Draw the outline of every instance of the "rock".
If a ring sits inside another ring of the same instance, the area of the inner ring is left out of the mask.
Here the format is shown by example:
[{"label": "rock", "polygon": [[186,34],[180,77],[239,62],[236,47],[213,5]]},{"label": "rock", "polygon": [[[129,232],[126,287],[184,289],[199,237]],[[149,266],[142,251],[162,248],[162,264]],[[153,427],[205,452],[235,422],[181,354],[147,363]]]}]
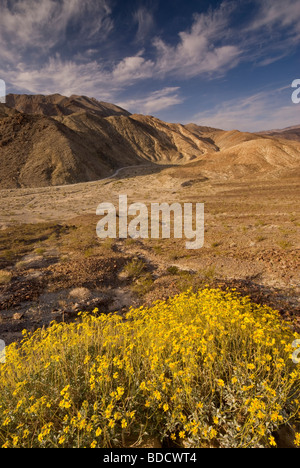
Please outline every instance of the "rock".
[{"label": "rock", "polygon": [[22,320],[24,317],[24,313],[15,313],[13,316],[13,320],[18,321],[18,320]]},{"label": "rock", "polygon": [[86,300],[90,298],[91,297],[91,293],[89,289],[83,287],[79,287],[71,290],[70,294],[69,294],[71,298],[74,298],[78,300]]}]

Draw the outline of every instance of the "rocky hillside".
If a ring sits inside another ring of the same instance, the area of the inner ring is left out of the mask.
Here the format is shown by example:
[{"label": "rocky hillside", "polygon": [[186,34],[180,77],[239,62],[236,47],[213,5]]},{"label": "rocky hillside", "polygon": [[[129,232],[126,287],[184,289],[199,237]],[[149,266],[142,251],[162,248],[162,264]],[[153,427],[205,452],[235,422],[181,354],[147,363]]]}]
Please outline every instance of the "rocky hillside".
[{"label": "rocky hillside", "polygon": [[228,132],[218,129],[190,124],[186,125],[166,123],[154,117],[141,115],[132,115],[120,107],[83,96],[72,96],[68,98],[57,94],[49,96],[11,95],[7,96],[7,105],[0,104],[0,182],[2,188],[37,187],[62,185],[97,180],[111,175],[121,167],[152,164],[183,166],[180,171],[210,178],[256,176],[266,174],[282,175],[299,167],[300,143],[276,138],[271,135],[255,134],[234,131]]},{"label": "rocky hillside", "polygon": [[300,175],[300,142],[292,141],[277,137],[277,138],[233,131],[234,132],[212,132],[211,137],[220,150],[201,157],[194,162],[187,164],[183,167],[169,171],[171,175],[182,178],[191,177],[203,177],[211,179],[229,179],[254,178],[267,179],[294,177],[298,174]]},{"label": "rocky hillside", "polygon": [[284,129],[280,130],[272,130],[265,132],[262,133],[262,134],[275,137],[278,138],[282,138],[290,140],[300,141],[300,125],[295,125],[297,126],[288,127]]},{"label": "rocky hillside", "polygon": [[98,102],[96,99],[83,96],[72,95],[71,97],[67,97],[57,94],[47,96],[41,95],[23,95],[9,94],[6,98],[6,105],[23,113],[32,114],[39,114],[49,116],[59,116],[68,115],[83,111],[95,114],[102,117],[107,117],[113,115],[125,115],[129,117],[130,113],[123,109],[110,103],[102,102]]}]

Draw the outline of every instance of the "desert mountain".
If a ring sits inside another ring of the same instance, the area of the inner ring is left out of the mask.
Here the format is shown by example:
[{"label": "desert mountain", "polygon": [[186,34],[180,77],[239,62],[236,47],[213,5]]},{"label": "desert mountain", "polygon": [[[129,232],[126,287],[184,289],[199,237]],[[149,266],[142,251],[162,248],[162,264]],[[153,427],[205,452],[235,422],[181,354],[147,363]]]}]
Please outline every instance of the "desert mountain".
[{"label": "desert mountain", "polygon": [[199,159],[194,163],[187,164],[179,169],[173,169],[168,172],[174,177],[200,179],[204,177],[207,179],[219,179],[223,180],[234,179],[266,179],[294,177],[300,174],[300,142],[289,142],[286,140],[278,140],[270,138],[253,138],[220,150],[219,152],[211,153]]},{"label": "desert mountain", "polygon": [[256,177],[267,174],[282,175],[299,168],[300,156],[300,143],[264,134],[254,134],[236,131],[229,132],[218,129],[190,124],[186,125],[166,123],[154,117],[132,114],[117,106],[82,96],[65,97],[57,94],[52,96],[8,95],[6,105],[0,104],[0,182],[2,188],[33,187],[70,184],[101,179],[114,173],[117,169],[128,166],[151,164],[171,165],[180,166],[180,170],[170,169],[172,176],[204,178],[224,178]]},{"label": "desert mountain", "polygon": [[17,110],[20,112],[30,114],[38,114],[48,116],[60,116],[73,114],[79,112],[84,111],[103,117],[107,117],[113,115],[123,115],[128,116],[131,114],[123,109],[110,103],[100,102],[93,98],[89,98],[85,96],[80,96],[72,95],[71,97],[67,97],[57,94],[47,96],[41,95],[23,95],[9,94],[6,98],[6,106]]},{"label": "desert mountain", "polygon": [[289,140],[300,141],[300,124],[296,126],[288,127],[284,129],[280,130],[280,129],[273,130],[262,132],[260,133],[263,135],[274,136],[272,137],[288,139]]}]

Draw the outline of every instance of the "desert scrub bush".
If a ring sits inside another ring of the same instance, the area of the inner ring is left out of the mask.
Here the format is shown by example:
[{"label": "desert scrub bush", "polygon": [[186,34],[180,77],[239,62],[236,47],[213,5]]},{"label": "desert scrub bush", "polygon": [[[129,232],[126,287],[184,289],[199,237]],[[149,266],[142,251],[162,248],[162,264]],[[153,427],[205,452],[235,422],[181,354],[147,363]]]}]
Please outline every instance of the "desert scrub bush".
[{"label": "desert scrub bush", "polygon": [[199,289],[201,289],[205,286],[211,285],[216,279],[216,270],[214,266],[201,270],[197,273],[195,272],[191,272],[183,270],[179,271],[179,279],[177,284],[179,291],[184,292],[190,289],[195,292]]},{"label": "desert scrub bush", "polygon": [[32,253],[33,246],[38,243],[39,246],[53,237],[58,238],[66,232],[68,228],[65,226],[59,225],[53,222],[49,223],[30,224],[21,224],[16,226],[12,226],[5,230],[0,232],[0,258],[9,266],[15,263],[25,255]]},{"label": "desert scrub bush", "polygon": [[140,259],[136,258],[133,259],[133,260],[127,263],[123,270],[123,274],[128,278],[134,279],[138,278],[145,272],[146,266],[144,261]]},{"label": "desert scrub bush", "polygon": [[[282,425],[295,424],[299,418],[300,365],[295,365],[291,359],[292,343],[298,337],[281,319],[279,313],[267,307],[252,304],[248,298],[238,296],[235,292],[205,289],[195,293],[187,292],[165,302],[155,302],[151,308],[130,309],[125,318],[115,315],[82,314],[75,323],[52,323],[50,327],[30,334],[25,332],[22,343],[9,345],[6,351],[6,363],[0,366],[0,447],[126,447],[129,441],[147,434],[186,447],[269,447],[275,445],[274,432]],[[300,444],[300,435],[295,435],[295,441]]]},{"label": "desert scrub bush", "polygon": [[34,252],[35,254],[40,255],[42,256],[45,252],[46,251],[45,248],[39,247],[35,249]]},{"label": "desert scrub bush", "polygon": [[135,284],[132,285],[131,290],[139,296],[143,296],[152,290],[154,281],[152,276],[151,273],[145,273],[136,280]]},{"label": "desert scrub bush", "polygon": [[278,241],[277,243],[279,247],[284,250],[288,249],[292,247],[292,243],[290,241],[282,239],[283,240]]},{"label": "desert scrub bush", "polygon": [[211,246],[213,248],[217,248],[221,246],[222,246],[222,242],[218,241],[216,241],[212,243]]},{"label": "desert scrub bush", "polygon": [[180,269],[176,266],[174,265],[172,265],[167,268],[167,273],[171,275],[178,275],[180,273]]}]

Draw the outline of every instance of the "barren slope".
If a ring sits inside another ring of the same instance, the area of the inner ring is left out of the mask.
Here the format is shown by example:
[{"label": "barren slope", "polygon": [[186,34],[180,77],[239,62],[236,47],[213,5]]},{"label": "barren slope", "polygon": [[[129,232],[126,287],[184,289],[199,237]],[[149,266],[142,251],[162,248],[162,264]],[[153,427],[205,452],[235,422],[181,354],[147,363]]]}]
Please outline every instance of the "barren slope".
[{"label": "barren slope", "polygon": [[173,169],[169,170],[170,175],[177,177],[187,177],[217,179],[258,178],[264,179],[266,178],[270,179],[282,177],[292,177],[300,172],[300,143],[268,138],[264,139],[252,139],[232,146],[215,153],[211,153],[197,161],[186,165],[179,170]]},{"label": "barren slope", "polygon": [[2,188],[35,187],[79,182],[102,177],[111,169],[97,154],[96,148],[88,147],[78,134],[50,118],[20,114],[0,119],[0,181]]},{"label": "barren slope", "polygon": [[290,140],[299,141],[300,141],[300,124],[296,126],[288,127],[284,129],[281,130],[279,129],[262,132],[260,133],[262,134],[278,138],[282,138]]},{"label": "barren slope", "polygon": [[57,94],[45,96],[43,95],[25,95],[9,94],[6,98],[6,103],[7,107],[13,108],[23,113],[44,115],[49,116],[59,116],[68,115],[85,110],[91,113],[104,117],[112,115],[130,115],[129,112],[113,104],[97,101],[96,99],[83,96],[74,95],[67,97]]},{"label": "barren slope", "polygon": [[69,98],[59,95],[43,96],[9,95],[7,99],[8,106],[0,105],[0,182],[3,188],[33,187],[71,184],[96,180],[112,175],[118,169],[129,166],[156,164],[181,166],[180,170],[175,168],[169,171],[170,177],[180,177],[185,176],[198,179],[266,177],[270,178],[288,176],[299,172],[300,143],[266,134],[255,134],[236,131],[227,131],[190,124],[186,125],[167,123],[150,116],[131,114],[119,107],[82,96],[73,96]]}]

